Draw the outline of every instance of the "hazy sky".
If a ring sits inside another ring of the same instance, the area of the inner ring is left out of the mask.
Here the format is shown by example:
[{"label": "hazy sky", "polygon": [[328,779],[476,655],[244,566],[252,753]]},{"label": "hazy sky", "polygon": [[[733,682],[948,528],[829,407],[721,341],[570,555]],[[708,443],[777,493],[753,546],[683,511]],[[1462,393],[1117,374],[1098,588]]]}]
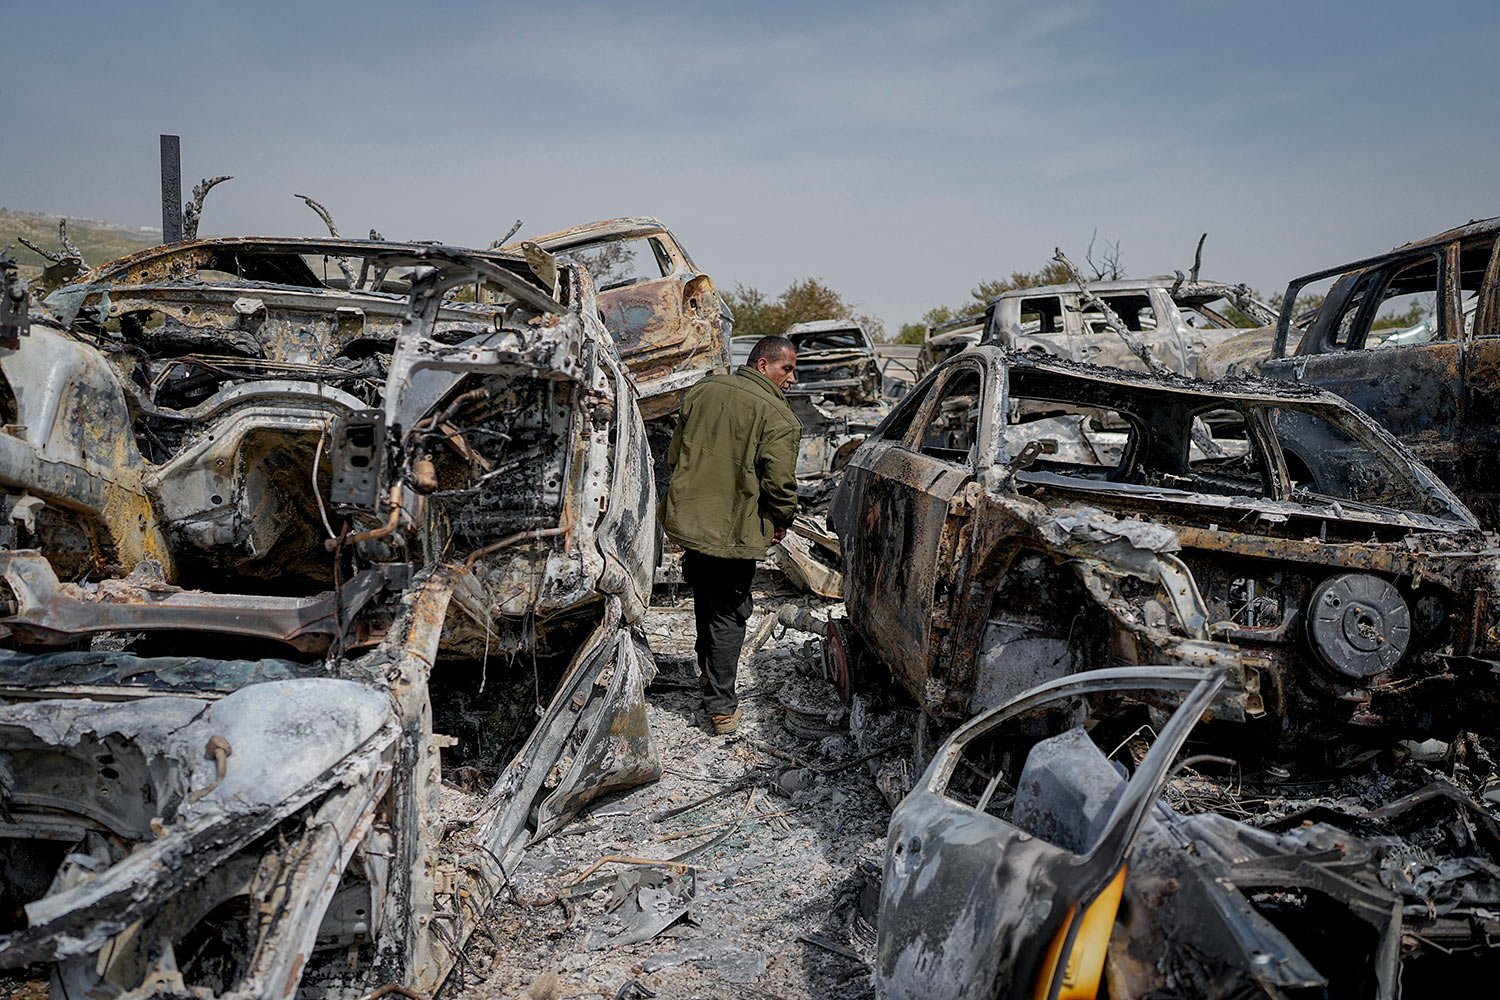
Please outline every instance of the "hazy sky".
[{"label": "hazy sky", "polygon": [[1188,267],[1198,233],[1209,231],[1203,274],[1274,292],[1291,277],[1499,212],[1500,6],[1492,3],[1120,2],[607,4],[313,3],[0,3],[0,205],[159,226],[158,132],[181,134],[185,188],[204,175],[235,174],[207,200],[202,234],[315,234],[322,225],[292,194],[305,192],[329,206],[344,233],[486,245],[520,217],[531,234],[616,215],[655,214],[675,230],[700,266],[724,286],[751,285],[773,294],[798,277],[819,276],[893,329],[935,304],[961,302],[978,280],[1041,266],[1058,243],[1080,262],[1092,232],[1120,242],[1126,269],[1135,276]]}]

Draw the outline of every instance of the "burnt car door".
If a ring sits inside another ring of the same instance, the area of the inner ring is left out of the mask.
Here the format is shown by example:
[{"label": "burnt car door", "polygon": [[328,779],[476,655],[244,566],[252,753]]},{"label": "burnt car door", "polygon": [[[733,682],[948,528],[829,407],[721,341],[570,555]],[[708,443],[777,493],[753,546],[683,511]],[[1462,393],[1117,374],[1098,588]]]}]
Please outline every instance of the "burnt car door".
[{"label": "burnt car door", "polygon": [[876,654],[894,670],[922,686],[947,629],[945,596],[954,574],[954,549],[967,508],[953,502],[965,485],[974,482],[993,422],[988,416],[1000,394],[998,375],[980,358],[959,358],[939,368],[895,410],[846,466],[844,482],[834,500],[832,517],[847,553],[845,599],[864,608],[862,632],[877,646]]},{"label": "burnt car door", "polygon": [[[1396,435],[1447,482],[1460,480],[1461,429],[1474,423],[1465,412],[1465,300],[1471,298],[1490,258],[1494,236],[1414,249],[1410,253],[1394,254],[1337,274],[1321,307],[1308,324],[1293,357],[1276,357],[1264,363],[1267,376],[1314,384],[1347,398]],[[1286,299],[1293,302],[1308,284],[1328,276],[1326,272],[1289,287]],[[1292,326],[1289,306],[1284,312],[1278,346]]]},{"label": "burnt car door", "polygon": [[[1171,762],[1225,680],[1223,672],[1187,668],[1139,667],[1095,671],[1046,683],[966,724],[941,747],[919,784],[897,807],[890,822],[878,924],[877,990],[888,998],[972,997],[1095,997],[1125,880],[1125,859],[1142,821],[1167,779]],[[1121,778],[1077,721],[1084,699],[1166,691],[1188,692],[1122,789]],[[1080,760],[1098,764],[1087,780],[1057,781],[1058,770],[1075,771]]]}]

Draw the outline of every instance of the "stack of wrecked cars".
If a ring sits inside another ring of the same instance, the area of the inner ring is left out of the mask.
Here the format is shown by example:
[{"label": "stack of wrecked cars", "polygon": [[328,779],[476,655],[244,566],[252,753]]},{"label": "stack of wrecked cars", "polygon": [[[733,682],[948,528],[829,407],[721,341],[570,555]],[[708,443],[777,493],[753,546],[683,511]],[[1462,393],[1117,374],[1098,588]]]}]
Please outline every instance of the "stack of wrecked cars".
[{"label": "stack of wrecked cars", "polygon": [[872,340],[855,319],[809,321],[794,324],[783,333],[797,349],[796,381],[785,390],[788,402],[804,426],[797,467],[799,490],[805,505],[816,507],[824,505],[842,467],[867,432],[883,418],[887,408],[881,394],[882,376]]},{"label": "stack of wrecked cars", "polygon": [[827,402],[853,407],[878,405],[880,398],[881,376],[873,342],[858,321],[850,319],[835,319],[795,323],[782,334],[792,342],[798,353],[797,381],[790,391],[800,394],[821,396]]},{"label": "stack of wrecked cars", "polygon": [[[54,292],[0,343],[0,886],[0,966],[50,975],[54,996],[336,996],[391,982],[422,993],[436,990],[526,842],[548,835],[591,797],[659,774],[641,693],[653,668],[637,633],[652,586],[654,485],[636,389],[604,324],[589,272],[534,246],[519,254],[373,241],[243,238],[182,241],[117,260]],[[439,689],[485,692],[492,698],[484,751],[458,746],[481,779],[464,790],[444,783],[441,750],[457,742],[433,727]]]},{"label": "stack of wrecked cars", "polygon": [[[1275,312],[1255,298],[1246,285],[1225,283],[1177,275],[1136,279],[1121,279],[1010,290],[991,301],[985,313],[981,343],[1017,350],[1036,348],[1069,360],[1135,370],[1149,370],[1113,328],[1116,320],[1165,367],[1180,374],[1195,374],[1198,356],[1243,333],[1240,325],[1273,323]],[[951,331],[957,338],[965,332],[961,328]]]},{"label": "stack of wrecked cars", "polygon": [[[772,547],[772,559],[795,586],[834,600],[842,596],[838,541],[828,529],[823,515],[846,462],[889,409],[883,389],[896,382],[885,374],[871,338],[857,320],[850,318],[795,323],[783,333],[797,349],[796,381],[785,389],[788,404],[803,426],[796,468],[797,490],[803,510],[785,536]],[[755,338],[745,338],[733,345],[747,356]]]},{"label": "stack of wrecked cars", "polygon": [[[1397,996],[1405,964],[1487,952],[1500,927],[1500,848],[1494,767],[1462,730],[1485,727],[1500,690],[1500,553],[1462,502],[1386,430],[1330,392],[1273,382],[1206,383],[978,346],[937,367],[898,405],[849,462],[829,513],[842,547],[848,620],[829,629],[829,673],[848,691],[882,667],[922,709],[918,761],[927,769],[892,816],[879,927],[878,981],[887,996],[1088,996],[1102,982],[1112,997],[1239,995]],[[1449,772],[1402,765],[1402,740],[1451,740]],[[1171,763],[1191,734],[1209,758]],[[1183,798],[1184,779],[1231,774]]]}]

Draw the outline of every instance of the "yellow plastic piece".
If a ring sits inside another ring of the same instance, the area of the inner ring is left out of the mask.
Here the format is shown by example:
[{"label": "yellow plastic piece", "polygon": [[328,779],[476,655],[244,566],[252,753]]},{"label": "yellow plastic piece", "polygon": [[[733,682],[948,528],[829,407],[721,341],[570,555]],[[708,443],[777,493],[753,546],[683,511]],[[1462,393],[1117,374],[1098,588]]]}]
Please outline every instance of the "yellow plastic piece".
[{"label": "yellow plastic piece", "polygon": [[[1122,896],[1127,870],[1123,866],[1110,883],[1085,910],[1072,948],[1068,955],[1057,1000],[1095,1000],[1101,979],[1109,941]],[[1070,908],[1067,918],[1049,946],[1034,994],[1036,1000],[1046,1000],[1076,908]]]}]

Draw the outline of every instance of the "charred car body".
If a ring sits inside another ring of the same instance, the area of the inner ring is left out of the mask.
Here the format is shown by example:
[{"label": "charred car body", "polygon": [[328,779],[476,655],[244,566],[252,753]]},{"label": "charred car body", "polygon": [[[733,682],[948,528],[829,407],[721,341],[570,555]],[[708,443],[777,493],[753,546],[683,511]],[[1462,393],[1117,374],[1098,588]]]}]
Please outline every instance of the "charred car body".
[{"label": "charred car body", "polygon": [[978,346],[932,372],[849,460],[830,515],[842,544],[849,623],[862,643],[937,720],[961,721],[1044,680],[1103,663],[1229,664],[1231,674],[1215,710],[1221,718],[1253,721],[1252,731],[1269,740],[1335,732],[1347,723],[1442,726],[1446,704],[1485,698],[1500,634],[1495,631],[1496,553],[1462,504],[1385,431],[1329,393],[1268,383],[1228,387],[1169,376],[1147,376]]},{"label": "charred car body", "polygon": [[[1088,282],[1087,290],[1108,306],[1130,332],[1166,368],[1179,374],[1194,375],[1197,356],[1241,332],[1233,319],[1231,307],[1254,324],[1272,323],[1275,314],[1252,296],[1247,286],[1184,278],[1180,275]],[[1036,347],[1068,360],[1145,371],[1145,365],[1111,328],[1110,319],[1077,285],[1059,285],[1008,291],[990,302],[980,343],[1019,350]]]},{"label": "charred car body", "polygon": [[[1390,998],[1445,995],[1453,981],[1478,982],[1495,972],[1500,841],[1493,805],[1474,792],[1493,776],[1483,755],[1456,755],[1446,766],[1390,761],[1335,781],[1299,780],[1291,793],[1256,764],[1210,755],[1178,756],[1228,676],[1225,671],[1152,666],[1097,670],[1051,682],[978,716],[946,741],[915,788],[894,811],[889,828],[878,925],[877,989],[884,997],[1079,997],[1334,996]],[[1152,716],[1150,727],[1120,722],[1122,703]]]},{"label": "charred car body", "polygon": [[793,324],[783,335],[792,342],[798,353],[796,383],[787,390],[789,394],[822,396],[825,400],[853,407],[878,405],[880,401],[881,374],[872,341],[859,323],[851,319],[810,321]]},{"label": "charred car body", "polygon": [[797,470],[799,491],[806,505],[824,505],[842,467],[864,436],[885,416],[886,408],[881,396],[882,376],[872,341],[856,320],[816,320],[794,324],[784,334],[798,351],[796,381],[786,389],[787,399],[804,426]]},{"label": "charred car body", "polygon": [[588,269],[595,283],[599,308],[627,369],[635,377],[643,417],[648,423],[676,413],[686,390],[707,374],[725,370],[729,363],[728,345],[734,319],[709,276],[698,268],[673,234],[658,220],[648,217],[629,217],[587,224],[509,245],[504,249],[521,250],[526,242]]},{"label": "charred car body", "polygon": [[[1494,252],[1500,220],[1490,218],[1417,241],[1380,255],[1305,276],[1289,284],[1273,336],[1261,338],[1260,371],[1268,377],[1319,386],[1345,397],[1397,436],[1454,489],[1489,528],[1500,527],[1500,493],[1493,471],[1500,452],[1500,272],[1500,255]],[[1298,315],[1298,300],[1326,288],[1321,306],[1306,315]],[[1404,318],[1415,305],[1422,319],[1409,326]]]},{"label": "charred car body", "polygon": [[985,329],[984,317],[978,316],[964,316],[941,325],[927,328],[920,350],[919,367],[922,374],[929,371],[947,359],[980,342]]},{"label": "charred car body", "polygon": [[[6,613],[0,619],[0,786],[4,897],[0,966],[50,965],[54,994],[266,996],[359,989],[373,981],[434,990],[528,838],[546,836],[592,795],[659,774],[643,707],[649,660],[631,634],[650,592],[653,484],[633,386],[600,322],[587,272],[561,261],[416,245],[328,240],[226,239],[182,242],[120,259],[48,298],[49,314],[0,351],[0,483],[8,515],[0,558]],[[523,719],[486,793],[455,797],[441,783],[439,749],[454,742],[433,732],[433,672],[460,686],[523,656]],[[543,678],[536,662],[552,651],[559,666]]]}]

